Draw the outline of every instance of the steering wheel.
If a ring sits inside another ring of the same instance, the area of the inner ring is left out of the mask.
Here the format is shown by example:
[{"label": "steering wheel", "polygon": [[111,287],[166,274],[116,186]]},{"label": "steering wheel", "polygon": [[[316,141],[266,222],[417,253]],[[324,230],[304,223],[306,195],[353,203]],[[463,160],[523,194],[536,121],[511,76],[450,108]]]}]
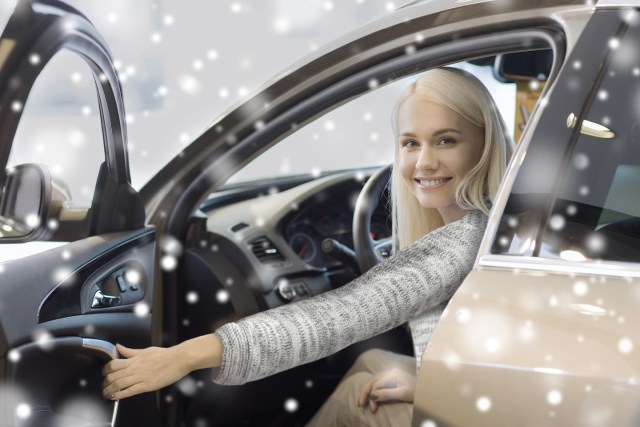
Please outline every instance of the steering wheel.
[{"label": "steering wheel", "polygon": [[362,274],[388,257],[391,253],[392,243],[392,238],[386,238],[378,240],[373,240],[371,236],[371,222],[372,216],[381,197],[390,180],[391,175],[392,165],[380,169],[370,177],[362,189],[356,203],[353,220],[353,239],[355,250],[356,260]]}]

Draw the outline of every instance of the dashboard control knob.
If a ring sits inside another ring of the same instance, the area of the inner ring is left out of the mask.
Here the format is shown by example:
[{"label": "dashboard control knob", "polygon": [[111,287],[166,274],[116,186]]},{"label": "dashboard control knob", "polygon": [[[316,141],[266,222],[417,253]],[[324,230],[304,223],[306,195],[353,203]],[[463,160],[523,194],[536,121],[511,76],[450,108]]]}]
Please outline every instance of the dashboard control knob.
[{"label": "dashboard control knob", "polygon": [[292,301],[296,297],[296,292],[289,282],[285,280],[281,280],[278,284],[276,288],[276,292],[279,298],[286,302]]}]

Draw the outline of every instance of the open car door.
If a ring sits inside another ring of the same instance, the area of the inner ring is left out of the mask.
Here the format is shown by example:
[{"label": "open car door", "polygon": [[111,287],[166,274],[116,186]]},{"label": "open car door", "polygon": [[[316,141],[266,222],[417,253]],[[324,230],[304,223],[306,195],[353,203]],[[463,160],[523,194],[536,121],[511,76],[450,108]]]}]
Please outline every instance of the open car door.
[{"label": "open car door", "polygon": [[[138,347],[151,345],[154,291],[155,229],[145,226],[144,207],[136,191],[131,187],[126,145],[126,132],[121,88],[109,49],[91,23],[77,11],[56,1],[26,1],[18,4],[0,38],[0,252],[22,251],[37,243],[49,245],[47,250],[0,263],[0,426],[40,426],[160,425],[153,393],[116,403],[101,398],[102,369],[106,361],[117,356],[115,343]],[[41,165],[27,164],[7,168],[16,133],[31,90],[37,77],[53,56],[62,51],[70,52],[86,62],[95,82],[104,147],[104,161],[100,167],[90,208],[80,209],[69,204],[63,186]]]}]

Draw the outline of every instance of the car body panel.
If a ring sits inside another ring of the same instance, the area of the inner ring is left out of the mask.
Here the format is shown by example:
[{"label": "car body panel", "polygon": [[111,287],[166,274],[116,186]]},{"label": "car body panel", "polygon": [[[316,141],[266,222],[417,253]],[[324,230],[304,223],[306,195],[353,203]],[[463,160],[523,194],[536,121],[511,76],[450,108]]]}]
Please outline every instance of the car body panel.
[{"label": "car body panel", "polygon": [[508,200],[513,195],[536,195],[541,224],[548,221],[565,169],[570,166],[568,154],[581,133],[565,124],[570,111],[584,118],[592,102],[615,46],[610,42],[624,32],[623,11],[602,8],[595,13],[548,94],[542,108],[538,108],[524,135],[493,208],[476,265],[449,304],[424,355],[415,400],[414,427],[430,419],[439,426],[510,425],[517,419],[518,425],[598,426],[635,425],[640,421],[640,362],[633,348],[640,338],[637,328],[637,305],[640,298],[637,264],[596,260],[581,262],[538,257],[541,232],[532,224],[531,241],[522,241],[521,256],[492,254],[499,223]]}]

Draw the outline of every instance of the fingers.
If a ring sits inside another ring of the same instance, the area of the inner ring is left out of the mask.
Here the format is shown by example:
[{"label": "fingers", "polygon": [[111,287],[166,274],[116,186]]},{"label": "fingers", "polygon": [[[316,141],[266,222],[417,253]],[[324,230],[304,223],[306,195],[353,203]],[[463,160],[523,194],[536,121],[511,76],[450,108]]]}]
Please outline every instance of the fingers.
[{"label": "fingers", "polygon": [[373,387],[374,382],[376,381],[376,377],[374,376],[367,382],[361,392],[358,403],[358,406],[363,407],[364,407],[369,399],[369,395]]},{"label": "fingers", "polygon": [[134,356],[141,350],[131,349],[126,347],[120,344],[116,344],[116,347],[121,357],[129,358]]},{"label": "fingers", "polygon": [[148,391],[142,384],[135,384],[125,389],[119,390],[115,390],[105,393],[103,390],[103,397],[108,400],[119,400],[137,395],[138,394]]}]

